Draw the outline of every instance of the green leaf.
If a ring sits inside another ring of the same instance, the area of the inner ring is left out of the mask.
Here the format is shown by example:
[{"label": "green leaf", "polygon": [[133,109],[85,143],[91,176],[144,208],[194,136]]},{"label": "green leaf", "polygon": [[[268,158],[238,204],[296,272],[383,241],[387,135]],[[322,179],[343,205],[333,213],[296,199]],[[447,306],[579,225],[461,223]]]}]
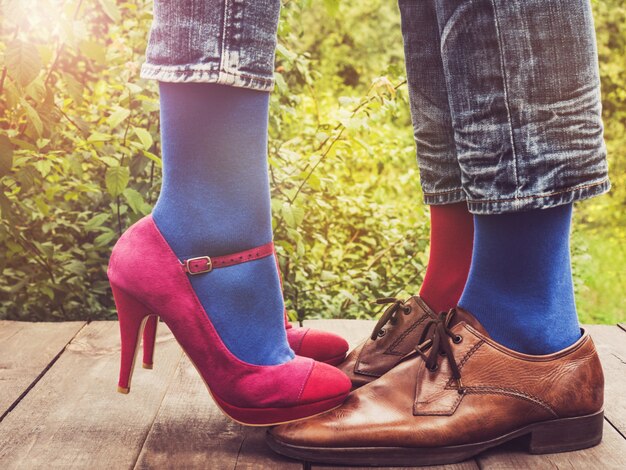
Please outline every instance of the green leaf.
[{"label": "green leaf", "polygon": [[83,100],[83,92],[84,88],[82,84],[75,79],[72,75],[65,73],[63,75],[66,85],[67,92],[74,101],[76,103],[80,105]]},{"label": "green leaf", "polygon": [[114,166],[108,168],[105,177],[105,181],[107,189],[109,193],[112,197],[116,197],[120,195],[124,190],[127,186],[130,176],[130,172],[128,167],[122,166]]},{"label": "green leaf", "polygon": [[324,0],[324,4],[329,15],[334,16],[332,17],[336,16],[339,10],[339,0]]},{"label": "green leaf", "polygon": [[106,14],[113,22],[118,23],[121,19],[121,14],[116,4],[113,0],[99,0],[100,5]]},{"label": "green leaf", "polygon": [[145,202],[142,195],[137,191],[131,188],[126,188],[123,193],[126,200],[128,204],[132,211],[138,214],[143,214],[143,210],[144,208]]},{"label": "green leaf", "polygon": [[23,88],[34,80],[42,69],[42,63],[37,48],[32,44],[17,39],[9,43],[5,52],[5,64],[7,68],[8,75],[21,85]]},{"label": "green leaf", "polygon": [[111,140],[112,136],[107,134],[105,134],[98,132],[94,132],[88,137],[87,141],[90,142],[103,142]]},{"label": "green leaf", "polygon": [[137,136],[140,140],[145,150],[149,150],[152,146],[153,144],[153,140],[151,134],[146,130],[142,128],[140,128],[134,127],[134,131]]},{"label": "green leaf", "polygon": [[91,231],[100,227],[110,217],[108,213],[101,213],[94,216],[85,223],[83,227],[85,231]]},{"label": "green leaf", "polygon": [[97,246],[102,246],[106,245],[117,236],[116,232],[112,231],[106,231],[101,234],[95,238],[94,243]]},{"label": "green leaf", "polygon": [[38,135],[42,135],[43,131],[43,123],[37,111],[24,99],[22,99],[21,103],[25,110],[27,117],[29,121],[33,126]]},{"label": "green leaf", "polygon": [[143,151],[143,155],[147,158],[154,162],[157,166],[157,167],[161,168],[162,166],[162,160],[156,155],[148,151]]},{"label": "green leaf", "polygon": [[10,172],[12,168],[13,162],[13,146],[9,138],[5,134],[0,134],[0,178],[4,176]]},{"label": "green leaf", "polygon": [[130,110],[128,109],[119,107],[107,118],[107,122],[111,129],[115,128],[117,126],[126,119],[127,119],[130,114]]},{"label": "green leaf", "polygon": [[104,46],[98,42],[91,40],[86,40],[81,42],[79,46],[80,50],[86,57],[95,61],[99,63],[104,64],[105,63],[106,53]]}]

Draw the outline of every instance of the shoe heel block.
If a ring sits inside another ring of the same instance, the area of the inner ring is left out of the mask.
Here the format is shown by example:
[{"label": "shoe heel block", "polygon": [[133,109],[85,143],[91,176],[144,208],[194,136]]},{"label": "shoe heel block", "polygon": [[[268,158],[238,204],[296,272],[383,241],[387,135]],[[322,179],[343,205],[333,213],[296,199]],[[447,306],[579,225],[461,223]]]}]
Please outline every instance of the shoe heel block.
[{"label": "shoe heel block", "polygon": [[533,454],[540,454],[564,452],[588,448],[596,445],[602,440],[603,426],[604,420],[603,411],[589,415],[578,417],[559,419],[538,424],[535,429],[532,430],[529,445],[529,452]]}]

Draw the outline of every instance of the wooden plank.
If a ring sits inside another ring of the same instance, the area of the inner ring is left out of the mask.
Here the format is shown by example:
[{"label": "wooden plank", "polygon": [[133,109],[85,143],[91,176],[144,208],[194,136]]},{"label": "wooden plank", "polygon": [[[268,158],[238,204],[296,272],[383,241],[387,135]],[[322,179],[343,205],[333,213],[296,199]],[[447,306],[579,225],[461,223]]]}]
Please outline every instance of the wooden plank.
[{"label": "wooden plank", "polygon": [[163,326],[158,332],[155,371],[136,369],[130,395],[122,395],[116,392],[117,377],[119,365],[119,328],[117,322],[92,322],[82,329],[51,368],[0,424],[0,469],[32,468],[84,468],[94,469],[131,468],[135,463],[144,440],[178,364],[182,353],[168,329]]},{"label": "wooden plank", "polygon": [[0,421],[40,377],[63,350],[70,341],[86,323],[84,322],[65,322],[61,323],[43,322],[38,323],[11,321],[0,321]]},{"label": "wooden plank", "polygon": [[[302,463],[276,455],[266,446],[264,439],[266,428],[252,428],[239,425],[223,415],[211,398],[204,383],[189,360],[185,357],[180,363],[171,385],[166,394],[161,407],[140,454],[136,467],[138,469],[167,468],[174,465],[180,468],[208,468],[263,469],[302,469]],[[320,320],[306,323],[319,328],[328,328],[343,335],[352,341],[352,347],[369,334],[375,324],[371,321],[333,320]]]},{"label": "wooden plank", "polygon": [[374,320],[336,320],[305,320],[302,325],[322,330],[331,331],[341,336],[347,340],[351,349],[358,345],[370,335],[376,323]]},{"label": "wooden plank", "polygon": [[157,416],[144,444],[136,466],[137,469],[186,468],[187,469],[223,468],[236,469],[302,469],[302,464],[288,460],[275,454],[266,446],[264,439],[266,428],[253,428],[240,425],[225,416],[218,408],[210,396],[205,385],[190,360],[185,356],[180,363]]},{"label": "wooden plank", "polygon": [[626,455],[626,441],[606,420],[602,444],[592,448],[578,451],[554,454],[532,455],[527,453],[527,442],[523,438],[486,452],[476,458],[481,469],[514,470],[552,470],[556,469],[619,470],[623,469]]},{"label": "wooden plank", "polygon": [[605,378],[605,417],[622,435],[626,437],[626,401],[624,391],[626,387],[626,332],[615,326],[605,325],[590,325],[585,327],[590,332],[600,356]]}]

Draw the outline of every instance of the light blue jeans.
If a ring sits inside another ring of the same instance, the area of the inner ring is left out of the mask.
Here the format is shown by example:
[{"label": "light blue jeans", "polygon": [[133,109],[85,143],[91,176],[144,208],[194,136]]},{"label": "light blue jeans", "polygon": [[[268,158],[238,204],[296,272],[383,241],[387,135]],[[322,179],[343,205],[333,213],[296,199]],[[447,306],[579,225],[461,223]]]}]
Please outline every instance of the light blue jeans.
[{"label": "light blue jeans", "polygon": [[[422,186],[426,204],[446,204],[465,201],[474,214],[494,214],[556,206],[602,194],[610,189],[603,133],[596,44],[590,0],[399,0],[411,107]],[[155,0],[154,20],[142,76],[166,82],[208,82],[267,91],[273,88],[274,55],[280,0]]]}]

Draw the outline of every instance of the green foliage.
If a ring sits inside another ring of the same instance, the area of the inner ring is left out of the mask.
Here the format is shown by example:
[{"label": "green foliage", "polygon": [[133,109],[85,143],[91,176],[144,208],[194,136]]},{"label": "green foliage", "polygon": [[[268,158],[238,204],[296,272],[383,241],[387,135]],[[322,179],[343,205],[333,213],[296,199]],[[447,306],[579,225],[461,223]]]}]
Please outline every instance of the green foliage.
[{"label": "green foliage", "polygon": [[[0,247],[0,318],[44,320],[112,318],[114,310],[105,271],[110,250],[122,231],[151,210],[160,186],[158,103],[155,84],[138,78],[153,8],[150,0],[65,0],[4,0],[1,4],[0,59]],[[369,303],[374,297],[413,294],[420,284],[427,256],[428,216],[421,199],[406,92],[398,11],[394,3],[378,0],[355,2],[292,0],[283,4],[276,68],[276,89],[272,95],[269,156],[275,236],[285,281],[285,298],[293,318],[330,317],[368,318],[378,312]],[[626,19],[619,0],[596,2],[606,112],[615,188],[612,196],[583,205],[578,215],[585,230],[604,233],[619,226],[623,238],[623,206],[625,201],[623,145]],[[603,272],[590,265],[585,235],[577,234],[576,285],[582,293],[596,292]],[[591,305],[582,311],[584,320],[614,321],[624,316],[616,302],[609,313],[594,316]]]}]

